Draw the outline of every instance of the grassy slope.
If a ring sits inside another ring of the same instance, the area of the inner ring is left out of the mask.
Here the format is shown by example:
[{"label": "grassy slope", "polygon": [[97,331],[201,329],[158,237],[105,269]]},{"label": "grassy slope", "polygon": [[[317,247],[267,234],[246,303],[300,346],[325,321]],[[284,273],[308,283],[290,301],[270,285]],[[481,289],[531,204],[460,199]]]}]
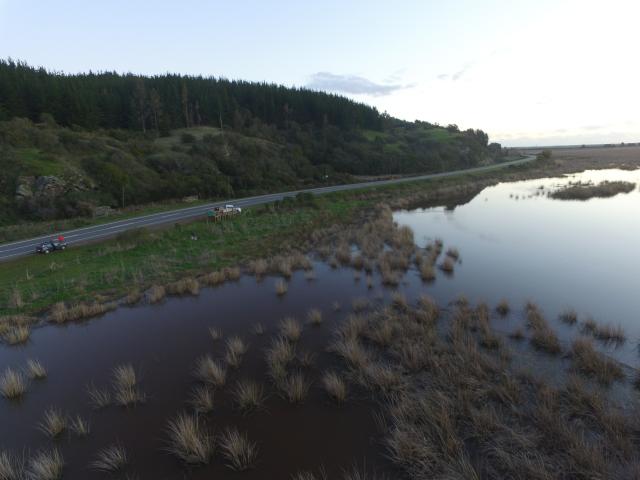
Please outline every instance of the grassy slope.
[{"label": "grassy slope", "polygon": [[[138,235],[134,233],[103,243],[78,247],[48,256],[33,256],[2,265],[0,272],[0,314],[37,312],[58,301],[74,301],[87,300],[100,295],[111,297],[123,295],[133,287],[145,288],[155,283],[165,283],[185,275],[206,272],[281,252],[284,241],[296,246],[296,239],[305,239],[313,229],[337,223],[348,223],[359,208],[373,206],[384,195],[427,191],[482,179],[497,178],[514,169],[508,169],[503,173],[494,172],[388,186],[369,189],[366,196],[361,192],[341,192],[319,197],[316,207],[303,207],[279,210],[268,210],[263,207],[248,209],[243,215],[218,224],[209,224],[204,221],[198,221],[188,225]],[[12,308],[10,298],[17,291],[25,304],[20,308]],[[190,240],[192,231],[198,235],[199,241]]]}]

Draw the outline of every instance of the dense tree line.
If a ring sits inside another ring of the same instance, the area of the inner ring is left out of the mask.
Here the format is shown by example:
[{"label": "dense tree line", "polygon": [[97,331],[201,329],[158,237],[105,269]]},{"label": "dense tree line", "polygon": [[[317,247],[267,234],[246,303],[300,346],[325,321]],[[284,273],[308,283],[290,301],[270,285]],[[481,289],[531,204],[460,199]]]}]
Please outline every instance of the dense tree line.
[{"label": "dense tree line", "polygon": [[382,117],[376,109],[339,96],[300,88],[289,88],[272,84],[230,80],[218,78],[169,74],[147,77],[130,74],[122,75],[110,72],[68,75],[31,67],[23,63],[0,59],[0,120],[22,117],[37,121],[42,113],[51,114],[60,125],[67,126],[77,125],[88,129],[113,128],[145,130],[152,129],[166,133],[171,129],[201,125],[238,124],[252,116],[267,124],[272,124],[281,128],[294,121],[300,124],[312,124],[318,127],[328,124],[342,129],[363,128],[376,130],[382,128]]}]

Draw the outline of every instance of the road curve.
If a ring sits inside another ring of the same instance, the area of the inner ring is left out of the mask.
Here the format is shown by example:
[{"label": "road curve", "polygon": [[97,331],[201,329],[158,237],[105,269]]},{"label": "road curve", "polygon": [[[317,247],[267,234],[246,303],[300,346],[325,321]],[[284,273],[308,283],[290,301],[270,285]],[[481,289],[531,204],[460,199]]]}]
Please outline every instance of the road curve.
[{"label": "road curve", "polygon": [[[522,164],[533,160],[536,156],[529,156],[523,159],[486,166],[440,173],[394,179],[347,184],[307,189],[228,200],[174,210],[139,216],[112,222],[55,233],[64,235],[69,245],[79,244],[111,238],[125,231],[140,228],[158,226],[196,218],[204,215],[214,207],[232,203],[236,206],[245,207],[268,203],[305,192],[319,195],[333,192],[366,188],[453,176],[468,173],[484,172],[509,166]],[[0,262],[12,260],[29,255],[34,254],[36,246],[45,240],[49,239],[52,235],[45,235],[29,239],[7,243],[0,245]]]}]

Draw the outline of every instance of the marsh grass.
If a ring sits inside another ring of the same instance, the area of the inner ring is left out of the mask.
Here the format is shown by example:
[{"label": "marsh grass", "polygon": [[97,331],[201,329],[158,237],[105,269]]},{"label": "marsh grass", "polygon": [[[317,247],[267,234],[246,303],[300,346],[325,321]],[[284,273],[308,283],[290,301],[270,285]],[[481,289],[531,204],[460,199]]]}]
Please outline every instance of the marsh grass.
[{"label": "marsh grass", "polygon": [[165,298],[167,293],[164,287],[160,285],[154,285],[149,288],[146,294],[147,301],[151,304],[159,303],[161,301]]},{"label": "marsh grass", "polygon": [[436,276],[435,271],[432,264],[427,261],[423,261],[419,266],[419,270],[422,281],[429,282],[435,280]]},{"label": "marsh grass", "polygon": [[105,408],[111,404],[111,395],[109,391],[105,389],[100,389],[93,384],[89,384],[86,389],[88,395],[90,400],[92,407],[97,410]]},{"label": "marsh grass", "polygon": [[448,256],[444,258],[444,260],[440,263],[439,267],[443,272],[448,273],[453,273],[455,264],[455,261],[450,257]]},{"label": "marsh grass", "polygon": [[573,325],[577,323],[578,319],[578,316],[576,311],[572,309],[567,309],[560,313],[559,318],[561,321],[569,325]]},{"label": "marsh grass", "polygon": [[214,452],[214,444],[213,437],[200,422],[199,417],[181,413],[175,418],[169,421],[167,429],[168,441],[168,445],[167,450],[183,461],[188,464],[208,464]]},{"label": "marsh grass", "polygon": [[254,411],[262,408],[266,399],[266,395],[263,386],[256,382],[251,380],[241,380],[237,382],[233,392],[234,397],[239,410],[246,413]]},{"label": "marsh grass", "polygon": [[271,345],[266,352],[266,359],[269,370],[269,374],[274,381],[278,384],[287,375],[287,368],[291,362],[295,359],[295,345],[283,338],[279,337],[272,341]]},{"label": "marsh grass", "polygon": [[2,336],[3,340],[10,345],[17,345],[26,343],[29,339],[30,335],[30,327],[27,325],[17,325],[9,328]]},{"label": "marsh grass", "polygon": [[326,372],[322,377],[322,383],[328,395],[335,401],[341,403],[345,402],[347,397],[347,385],[343,378],[335,372]]},{"label": "marsh grass", "polygon": [[114,398],[117,405],[124,406],[130,406],[142,403],[147,399],[145,395],[138,386],[138,376],[135,370],[131,364],[124,364],[115,367],[112,372],[112,381],[114,392]]},{"label": "marsh grass", "polygon": [[276,293],[278,296],[282,296],[286,294],[288,290],[288,286],[286,282],[284,280],[280,279],[280,280],[276,281],[275,288]]},{"label": "marsh grass", "polygon": [[31,379],[43,379],[47,377],[47,372],[46,370],[39,360],[35,359],[28,359],[26,368],[28,375]]},{"label": "marsh grass", "polygon": [[593,318],[589,318],[583,322],[582,328],[582,332],[591,335],[604,343],[612,343],[618,345],[622,345],[626,340],[625,332],[621,326],[603,325],[598,324]]},{"label": "marsh grass", "polygon": [[248,346],[241,338],[237,336],[233,336],[228,339],[226,343],[226,347],[225,360],[229,366],[235,368],[239,368],[242,363],[243,357],[248,350]]},{"label": "marsh grass", "polygon": [[454,247],[450,247],[446,252],[446,256],[447,256],[455,260],[457,260],[458,259],[460,255],[458,249]]},{"label": "marsh grass", "polygon": [[92,469],[105,472],[116,472],[124,470],[129,461],[127,453],[124,447],[118,444],[116,444],[108,447],[104,448],[97,453],[96,458],[90,465]]},{"label": "marsh grass", "polygon": [[200,286],[198,282],[195,278],[191,277],[186,277],[181,279],[166,286],[165,290],[167,294],[174,295],[198,295]]},{"label": "marsh grass", "polygon": [[295,319],[291,317],[287,317],[282,320],[281,321],[279,326],[281,335],[285,338],[291,342],[296,342],[300,339],[302,332],[302,327],[300,323]]},{"label": "marsh grass", "polygon": [[316,357],[315,353],[314,353],[310,351],[304,351],[298,355],[298,361],[300,365],[304,368],[310,368],[314,365]]},{"label": "marsh grass", "polygon": [[618,363],[610,359],[596,350],[591,341],[587,338],[579,338],[574,341],[570,354],[574,369],[579,372],[587,376],[595,378],[601,383],[605,385],[609,385],[614,381],[623,379],[625,375]]},{"label": "marsh grass", "polygon": [[15,400],[20,398],[27,392],[27,383],[22,373],[11,368],[7,367],[0,378],[0,391],[5,398]]},{"label": "marsh grass", "polygon": [[352,302],[352,310],[357,313],[363,312],[364,311],[369,308],[370,304],[370,302],[368,298],[364,297],[357,297],[359,298],[355,298]]},{"label": "marsh grass", "polygon": [[265,329],[264,325],[262,323],[258,322],[251,327],[251,332],[255,335],[260,336],[264,334],[266,330]]},{"label": "marsh grass", "polygon": [[29,480],[56,480],[61,479],[65,463],[63,457],[58,449],[53,449],[51,450],[43,450],[38,452],[28,460],[26,473]]},{"label": "marsh grass", "polygon": [[537,349],[548,353],[554,355],[561,353],[562,349],[558,338],[554,331],[549,327],[548,323],[536,305],[529,302],[526,306],[527,322],[527,326],[533,331],[530,340],[531,344]]},{"label": "marsh grass", "polygon": [[234,470],[239,471],[243,471],[253,467],[256,461],[258,453],[258,449],[257,445],[249,440],[247,435],[233,427],[227,429],[220,435],[219,444],[222,454],[226,460],[229,467]]},{"label": "marsh grass", "polygon": [[6,451],[0,451],[0,480],[23,480],[24,461],[23,459]]},{"label": "marsh grass", "polygon": [[322,324],[323,320],[322,314],[320,310],[318,309],[312,309],[308,311],[307,318],[308,323],[314,326],[319,326]]},{"label": "marsh grass", "polygon": [[510,307],[508,302],[506,299],[502,299],[497,305],[496,308],[496,312],[500,315],[504,317],[505,316],[510,312]]},{"label": "marsh grass", "polygon": [[203,414],[210,413],[214,408],[214,392],[206,386],[196,386],[192,391],[189,399],[189,403],[197,414]]},{"label": "marsh grass", "polygon": [[91,427],[88,421],[83,418],[79,415],[77,415],[70,421],[69,428],[74,434],[79,437],[83,437],[88,436],[91,430]]},{"label": "marsh grass", "polygon": [[195,376],[201,381],[212,385],[215,387],[222,387],[226,382],[226,377],[227,373],[226,368],[219,363],[213,360],[211,356],[207,354],[207,355],[201,357],[196,361]]},{"label": "marsh grass", "polygon": [[208,331],[212,340],[217,341],[223,338],[223,333],[221,329],[216,327],[209,327]]},{"label": "marsh grass", "polygon": [[249,271],[254,274],[257,278],[261,278],[267,273],[268,269],[268,262],[263,259],[259,259],[252,261],[249,265]]},{"label": "marsh grass", "polygon": [[45,411],[43,419],[38,426],[41,431],[51,438],[59,437],[67,428],[68,422],[67,417],[58,410],[52,407]]},{"label": "marsh grass", "polygon": [[307,397],[311,386],[311,382],[305,378],[303,374],[299,372],[294,372],[285,377],[279,382],[278,386],[285,399],[294,404],[303,403]]},{"label": "marsh grass", "polygon": [[117,303],[113,302],[109,303],[100,303],[96,302],[90,303],[81,302],[73,305],[68,306],[62,302],[58,302],[51,307],[49,314],[49,318],[53,323],[62,324],[69,322],[84,320],[101,315],[109,311],[113,310],[117,307]]}]

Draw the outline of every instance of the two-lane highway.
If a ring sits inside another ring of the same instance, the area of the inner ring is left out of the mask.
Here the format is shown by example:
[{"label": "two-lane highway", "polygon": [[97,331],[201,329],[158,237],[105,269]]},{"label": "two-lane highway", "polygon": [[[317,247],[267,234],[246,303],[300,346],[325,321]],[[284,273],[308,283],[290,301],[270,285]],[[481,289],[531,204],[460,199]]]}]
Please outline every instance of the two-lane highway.
[{"label": "two-lane highway", "polygon": [[0,245],[0,261],[7,261],[34,254],[37,245],[55,235],[63,235],[70,246],[83,243],[107,239],[129,230],[147,227],[154,227],[191,219],[203,216],[214,207],[229,204],[241,207],[245,207],[268,203],[305,192],[319,195],[339,191],[360,189],[386,185],[439,178],[458,175],[466,173],[477,173],[525,163],[535,159],[534,155],[523,159],[480,167],[441,173],[402,178],[323,187],[228,200],[202,205],[129,218],[117,221],[61,232],[52,232],[51,234],[20,241],[13,242]]}]

